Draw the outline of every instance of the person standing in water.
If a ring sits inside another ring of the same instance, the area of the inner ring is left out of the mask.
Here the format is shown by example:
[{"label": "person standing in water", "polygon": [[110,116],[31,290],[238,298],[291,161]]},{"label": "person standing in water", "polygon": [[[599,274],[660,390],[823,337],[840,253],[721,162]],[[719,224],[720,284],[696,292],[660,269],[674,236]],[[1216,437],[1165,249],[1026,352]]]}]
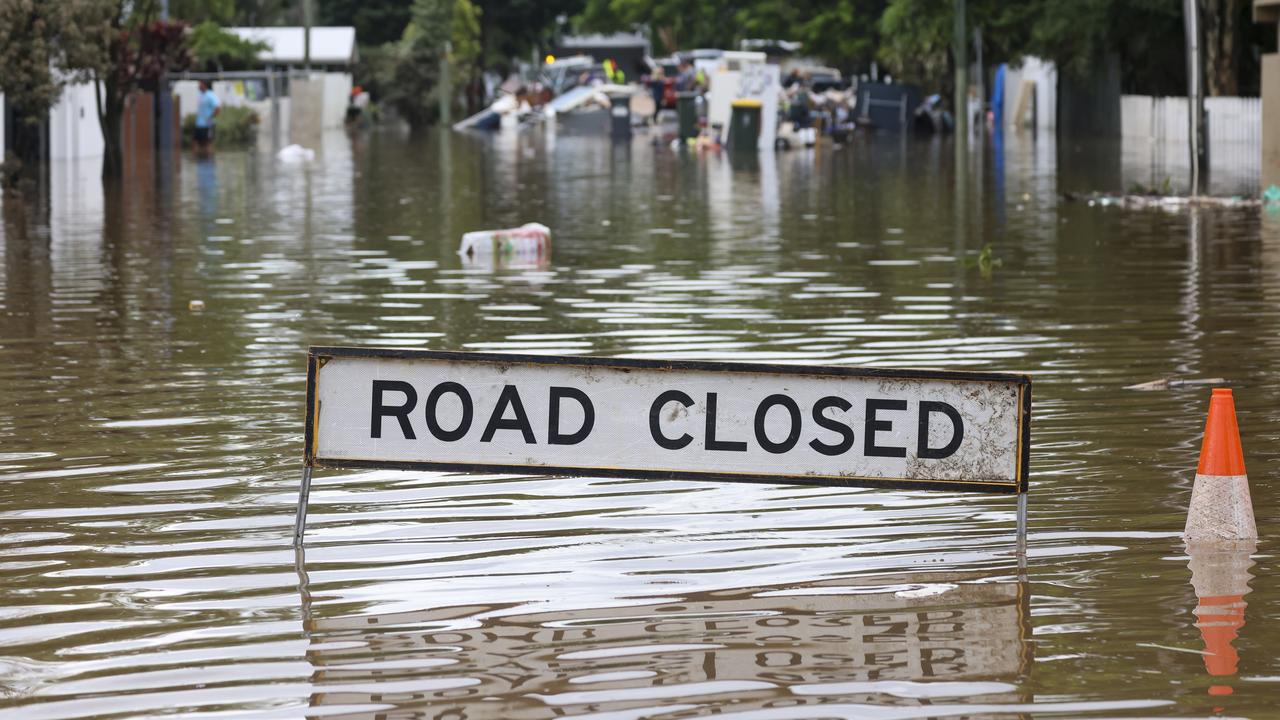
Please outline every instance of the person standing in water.
[{"label": "person standing in water", "polygon": [[207,155],[211,153],[214,134],[214,126],[215,120],[221,109],[221,102],[211,88],[210,83],[206,80],[201,80],[198,85],[200,90],[195,121],[194,136],[196,153]]}]

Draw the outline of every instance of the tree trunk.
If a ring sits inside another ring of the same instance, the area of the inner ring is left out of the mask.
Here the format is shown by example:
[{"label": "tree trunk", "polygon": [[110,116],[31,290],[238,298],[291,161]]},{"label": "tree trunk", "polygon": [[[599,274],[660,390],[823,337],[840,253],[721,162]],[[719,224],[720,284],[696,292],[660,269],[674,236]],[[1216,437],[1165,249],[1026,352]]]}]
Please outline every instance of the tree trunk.
[{"label": "tree trunk", "polygon": [[124,111],[124,101],[114,80],[109,79],[95,86],[95,93],[99,109],[99,119],[104,141],[104,155],[102,174],[103,178],[116,178],[122,176],[124,167],[121,129]]},{"label": "tree trunk", "polygon": [[680,49],[678,46],[678,40],[675,29],[676,28],[668,26],[657,29],[657,35],[667,54],[671,54]]},{"label": "tree trunk", "polygon": [[15,112],[15,117],[12,126],[12,135],[8,141],[9,147],[19,161],[24,164],[34,166],[44,162],[44,135],[42,126],[46,119],[39,117],[31,117],[25,114],[19,114],[20,109]]},{"label": "tree trunk", "polygon": [[1203,33],[1206,94],[1210,96],[1233,96],[1238,94],[1239,84],[1239,34],[1238,19],[1241,14],[1241,0],[1199,0]]},{"label": "tree trunk", "polygon": [[[472,65],[470,72],[472,82],[468,83],[467,102],[467,117],[477,113],[484,105],[483,78],[484,65],[489,55],[489,49],[488,44],[492,35],[489,17],[490,8],[486,7],[487,3],[478,3],[481,8],[479,44],[480,49]],[[480,80],[479,90],[477,92],[476,81]]]}]

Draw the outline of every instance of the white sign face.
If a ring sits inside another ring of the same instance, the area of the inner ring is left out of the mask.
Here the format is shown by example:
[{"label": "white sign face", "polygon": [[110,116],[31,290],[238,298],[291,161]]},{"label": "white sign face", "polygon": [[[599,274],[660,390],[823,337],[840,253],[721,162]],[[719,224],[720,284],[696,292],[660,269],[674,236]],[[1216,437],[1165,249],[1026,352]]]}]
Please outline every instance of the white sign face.
[{"label": "white sign face", "polygon": [[1006,492],[1026,491],[1031,382],[1025,376],[988,373],[954,373],[712,363],[691,363],[313,347],[308,382],[307,463],[324,466],[387,467],[728,480],[835,485],[879,485]]},{"label": "white sign face", "polygon": [[776,139],[779,95],[781,91],[780,66],[769,64],[749,64],[744,67],[739,83],[739,98],[758,99],[762,104],[762,120],[758,145],[760,151],[773,152]]}]

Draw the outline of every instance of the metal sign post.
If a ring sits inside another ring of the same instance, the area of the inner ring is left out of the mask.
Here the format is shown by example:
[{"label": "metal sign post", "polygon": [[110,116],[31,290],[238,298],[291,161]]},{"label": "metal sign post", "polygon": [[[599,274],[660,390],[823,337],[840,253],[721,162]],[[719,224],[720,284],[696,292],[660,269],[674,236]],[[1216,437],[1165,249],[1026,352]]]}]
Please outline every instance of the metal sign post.
[{"label": "metal sign post", "polygon": [[1024,490],[1018,494],[1017,509],[1017,536],[1015,553],[1017,557],[1021,577],[1025,579],[1027,559],[1027,536],[1028,514],[1028,493]]},{"label": "metal sign post", "polygon": [[303,469],[299,492],[299,498],[295,523],[294,538],[294,545],[300,547],[302,544],[311,484],[312,466],[308,463]]},{"label": "metal sign post", "polygon": [[316,347],[309,354],[305,459],[294,537],[296,545],[303,541],[312,470],[316,467],[381,468],[796,484],[1018,494],[1019,551],[1025,550],[1031,388],[1028,376],[1010,374],[613,359]]}]

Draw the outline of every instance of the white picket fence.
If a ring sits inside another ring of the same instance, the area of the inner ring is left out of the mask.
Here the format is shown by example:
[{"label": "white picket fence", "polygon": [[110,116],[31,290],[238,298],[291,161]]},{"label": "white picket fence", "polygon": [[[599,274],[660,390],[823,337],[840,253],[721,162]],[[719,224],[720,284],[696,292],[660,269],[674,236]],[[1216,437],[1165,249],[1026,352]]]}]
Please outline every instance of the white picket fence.
[{"label": "white picket fence", "polygon": [[[1189,103],[1186,97],[1157,97],[1128,95],[1121,98],[1121,124],[1123,163],[1126,186],[1134,182],[1157,187],[1167,178],[1185,190],[1189,173]],[[1213,97],[1205,100],[1207,119],[1210,191],[1224,193],[1257,193],[1261,161],[1261,102],[1259,98]]]}]

